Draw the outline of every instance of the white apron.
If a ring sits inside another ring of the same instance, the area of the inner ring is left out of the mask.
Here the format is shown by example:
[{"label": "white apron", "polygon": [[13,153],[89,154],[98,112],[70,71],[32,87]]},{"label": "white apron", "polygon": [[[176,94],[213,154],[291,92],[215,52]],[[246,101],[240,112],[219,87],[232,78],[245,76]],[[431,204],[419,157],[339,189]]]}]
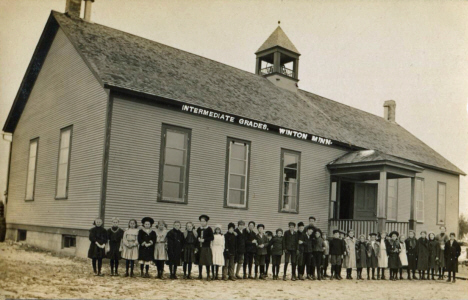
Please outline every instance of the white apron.
[{"label": "white apron", "polygon": [[211,243],[212,257],[212,261],[213,265],[222,266],[224,266],[224,258],[225,240],[224,236],[219,234],[215,234],[214,237],[213,241]]},{"label": "white apron", "polygon": [[406,251],[406,244],[404,243],[400,243],[400,248],[401,252],[399,254],[400,262],[402,267],[408,266],[408,263]]},{"label": "white apron", "polygon": [[387,268],[388,266],[388,258],[386,248],[385,240],[381,240],[380,243],[380,254],[378,260],[378,267],[381,268]]}]

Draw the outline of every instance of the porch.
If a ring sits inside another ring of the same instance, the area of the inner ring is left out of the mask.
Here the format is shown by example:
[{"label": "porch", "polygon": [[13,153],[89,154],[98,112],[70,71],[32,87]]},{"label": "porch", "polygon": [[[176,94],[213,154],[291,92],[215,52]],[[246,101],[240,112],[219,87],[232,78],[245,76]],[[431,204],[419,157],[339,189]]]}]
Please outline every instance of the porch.
[{"label": "porch", "polygon": [[[349,153],[328,164],[328,168],[331,174],[329,224],[329,232],[338,229],[345,231],[353,229],[356,236],[363,234],[367,236],[370,232],[395,231],[407,235],[409,230],[416,230],[415,211],[415,182],[416,174],[423,171],[423,168],[399,158],[374,150],[362,150]],[[389,199],[394,202],[397,195],[391,185],[398,180],[404,178],[411,178],[409,213],[409,217],[402,220],[395,217],[396,210],[388,209]]]}]

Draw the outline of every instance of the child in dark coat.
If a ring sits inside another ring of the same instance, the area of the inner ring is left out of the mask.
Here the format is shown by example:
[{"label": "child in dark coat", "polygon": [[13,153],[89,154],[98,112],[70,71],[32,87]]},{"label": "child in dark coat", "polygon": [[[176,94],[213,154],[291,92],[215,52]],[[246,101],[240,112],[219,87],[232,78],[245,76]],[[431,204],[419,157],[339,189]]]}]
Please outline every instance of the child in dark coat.
[{"label": "child in dark coat", "polygon": [[124,231],[118,226],[119,222],[119,219],[114,217],[112,220],[112,227],[107,230],[107,234],[109,243],[109,251],[107,255],[110,260],[111,276],[119,276],[118,271],[119,261],[121,258],[121,247]]},{"label": "child in dark coat", "polygon": [[[418,249],[418,242],[415,236],[415,232],[412,230],[410,230],[408,236],[408,237],[405,241],[408,263],[408,278],[409,280],[416,279],[416,273],[418,262],[417,263]],[[411,278],[411,270],[413,275]]]},{"label": "child in dark coat", "polygon": [[[140,264],[141,272],[141,277],[149,278],[149,265],[153,262],[154,258],[154,252],[156,240],[156,234],[151,228],[154,223],[153,219],[149,217],[146,217],[141,220],[143,227],[139,232],[138,235],[139,251],[139,255],[138,259]],[[145,268],[146,272],[143,273]]]},{"label": "child in dark coat", "polygon": [[273,280],[278,280],[279,271],[281,260],[281,259],[283,252],[283,230],[281,229],[277,229],[276,232],[276,236],[272,238],[272,239],[269,244],[271,248],[272,258]]},{"label": "child in dark coat", "polygon": [[307,238],[305,230],[304,232],[304,227],[305,227],[303,222],[299,222],[298,225],[298,230],[297,234],[298,244],[297,258],[298,278],[299,280],[303,280],[304,270],[305,270],[306,260],[309,255],[309,253],[305,254],[306,240]]},{"label": "child in dark coat", "polygon": [[333,230],[333,238],[330,242],[331,268],[331,273],[330,280],[336,279],[340,280],[342,279],[339,275],[340,268],[342,261],[345,249],[342,238],[341,240],[340,237],[340,231],[338,230]]},{"label": "child in dark coat", "polygon": [[258,266],[260,270],[260,274],[259,279],[266,279],[265,274],[265,258],[267,254],[267,247],[269,243],[268,239],[265,234],[264,232],[264,228],[265,228],[263,224],[258,224],[257,227],[258,232],[257,237],[257,255],[256,270],[255,278],[257,278],[257,266]]},{"label": "child in dark coat", "polygon": [[398,270],[400,267],[400,260],[399,256],[400,248],[400,244],[398,239],[399,233],[396,231],[394,231],[390,233],[390,239],[387,246],[388,261],[388,265],[390,269],[390,280],[395,281],[398,279]]},{"label": "child in dark coat", "polygon": [[372,280],[376,280],[375,273],[375,269],[379,267],[378,263],[378,259],[380,252],[380,245],[378,241],[376,240],[377,234],[375,233],[370,233],[369,236],[370,236],[370,240],[367,246],[367,267],[368,281],[369,279],[369,272],[371,268],[372,270]]},{"label": "child in dark coat", "polygon": [[[359,240],[356,244],[356,259],[357,275],[357,279],[359,280],[363,280],[362,276],[362,272],[363,268],[367,268],[367,242],[364,234],[359,235]],[[369,281],[369,271],[367,274],[367,278]]]},{"label": "child in dark coat", "polygon": [[268,277],[269,265],[270,267],[271,259],[271,248],[270,243],[273,237],[273,233],[270,231],[266,231],[266,233],[265,233],[268,239],[269,244],[268,245],[266,248],[267,248],[267,254],[265,258],[265,276]]},{"label": "child in dark coat", "polygon": [[461,252],[461,248],[457,241],[455,239],[455,233],[451,232],[453,233],[450,233],[450,240],[446,242],[444,251],[445,253],[445,259],[448,276],[447,282],[450,282],[453,274],[453,283],[457,282],[456,281],[456,272],[458,272],[458,257],[460,256]]},{"label": "child in dark coat", "polygon": [[251,279],[255,279],[252,275],[252,270],[254,257],[256,256],[257,251],[256,238],[256,234],[254,230],[256,225],[254,221],[250,221],[248,224],[248,228],[244,229],[245,241],[245,246],[244,263],[243,268],[244,274],[244,278],[246,278],[247,270],[247,266],[248,268],[248,278]]},{"label": "child in dark coat", "polygon": [[285,254],[285,260],[284,267],[283,280],[286,280],[287,268],[290,259],[291,261],[292,269],[292,273],[291,280],[294,281],[296,280],[296,263],[298,241],[298,235],[295,230],[296,224],[293,222],[289,222],[289,230],[284,233],[283,242],[283,250]]},{"label": "child in dark coat", "polygon": [[180,221],[175,221],[172,229],[166,235],[168,247],[167,251],[168,255],[168,259],[167,264],[169,265],[170,275],[170,279],[178,279],[176,275],[177,267],[181,265],[182,257],[182,251],[184,247],[185,238],[184,235],[180,229],[181,225]]},{"label": "child in dark coat", "polygon": [[235,259],[237,251],[237,238],[234,233],[235,227],[235,223],[228,223],[228,232],[224,235],[225,239],[225,250],[224,255],[225,261],[225,265],[223,268],[223,280],[227,281],[228,280],[236,281],[234,274]]},{"label": "child in dark coat", "polygon": [[329,241],[326,232],[323,232],[322,235],[324,247],[324,254],[322,262],[322,278],[324,278],[329,277],[327,273],[327,270],[329,262],[330,257],[329,252]]},{"label": "child in dark coat", "polygon": [[213,263],[213,260],[211,248],[211,243],[214,238],[214,233],[211,227],[208,226],[209,216],[205,215],[201,215],[199,218],[201,225],[197,230],[198,246],[198,255],[199,275],[199,279],[202,279],[202,270],[204,265],[206,267],[207,277],[207,281],[211,281],[210,272],[210,267]]},{"label": "child in dark coat", "polygon": [[440,249],[439,242],[436,240],[434,232],[430,232],[428,236],[428,248],[429,252],[428,273],[428,280],[429,278],[429,269],[431,272],[431,280],[435,280],[434,274],[436,269],[438,269],[439,255]]},{"label": "child in dark coat", "polygon": [[[313,233],[314,229],[312,227],[308,227],[305,231],[305,237],[303,247],[303,253],[304,263],[306,271],[306,276],[303,275],[301,279],[305,281],[305,277],[308,279],[312,280],[312,273],[313,275],[312,269],[314,265],[313,261],[313,239],[314,241]],[[303,266],[302,272],[304,275],[304,268]]]},{"label": "child in dark coat", "polygon": [[93,223],[94,227],[89,231],[89,235],[90,245],[88,253],[88,258],[92,259],[92,264],[95,276],[102,276],[101,272],[102,264],[102,260],[105,255],[105,246],[108,240],[107,235],[107,231],[103,227],[103,222],[101,218],[96,218]]},{"label": "child in dark coat", "polygon": [[[244,264],[244,258],[246,250],[246,241],[244,228],[245,226],[245,222],[241,220],[239,221],[238,222],[238,226],[235,230],[234,232],[236,236],[237,242],[237,250],[236,257],[235,261],[237,265],[236,270],[236,278],[238,279],[242,279],[242,277],[239,275],[240,271]],[[244,268],[244,272],[243,277],[244,279],[248,278]]]},{"label": "child in dark coat", "polygon": [[183,257],[182,255],[183,265],[184,279],[192,279],[191,275],[192,265],[195,261],[195,251],[197,247],[197,233],[192,222],[186,222],[186,231],[184,232],[184,236]]},{"label": "child in dark coat", "polygon": [[[428,241],[426,237],[427,232],[425,231],[421,231],[420,236],[421,236],[418,240],[418,255],[417,264],[419,272],[420,280],[426,280],[425,276],[425,272],[428,270],[429,266],[428,264],[429,260],[429,245]],[[428,275],[428,280],[429,278],[429,273]]]},{"label": "child in dark coat", "polygon": [[312,257],[314,261],[314,262],[313,266],[311,263],[311,267],[315,266],[317,273],[317,280],[321,281],[322,279],[322,260],[324,256],[324,251],[325,247],[323,238],[320,230],[316,230],[315,235],[312,240]]}]

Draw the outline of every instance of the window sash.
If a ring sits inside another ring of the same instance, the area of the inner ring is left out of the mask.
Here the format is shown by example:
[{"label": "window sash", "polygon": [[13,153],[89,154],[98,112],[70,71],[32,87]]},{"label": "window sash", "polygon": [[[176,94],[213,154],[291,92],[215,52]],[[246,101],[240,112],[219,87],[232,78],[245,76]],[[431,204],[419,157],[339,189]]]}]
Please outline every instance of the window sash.
[{"label": "window sash", "polygon": [[389,179],[391,180],[387,180],[387,218],[388,220],[397,221],[398,213],[398,180],[394,179]]},{"label": "window sash", "polygon": [[25,200],[34,200],[35,189],[36,173],[37,165],[38,149],[38,145],[39,139],[37,138],[30,141],[29,148],[28,162],[27,173],[26,185]]},{"label": "window sash", "polygon": [[[282,149],[281,156],[281,170],[280,203],[280,211],[285,212],[292,212],[297,213],[298,211],[299,189],[300,173],[300,152],[298,152]],[[287,178],[286,170],[293,171],[295,178]],[[287,166],[285,163],[286,159],[289,163]],[[296,165],[295,167],[291,166],[295,163]]]},{"label": "window sash", "polygon": [[160,187],[158,200],[163,201],[167,201],[179,203],[185,203],[187,200],[189,155],[190,149],[190,143],[191,131],[188,129],[163,124],[162,135],[163,133],[163,142],[161,152],[160,181]]},{"label": "window sash", "polygon": [[[249,167],[249,157],[250,147],[249,143],[233,140],[229,140],[228,159],[227,181],[226,198],[226,205],[229,207],[246,208],[247,206],[248,175]],[[232,176],[242,177],[243,183],[244,188],[240,188],[232,187],[231,184],[233,180]],[[232,161],[244,162],[243,167],[243,173],[235,172],[234,173]],[[234,156],[233,147],[244,147],[244,158],[239,158]],[[231,196],[236,195],[234,194],[238,194],[240,198],[236,199],[238,203],[231,202]]]},{"label": "window sash", "polygon": [[415,194],[416,202],[416,220],[419,222],[424,222],[424,208],[425,188],[425,184],[423,179],[421,178],[416,178],[415,185]]},{"label": "window sash", "polygon": [[437,196],[437,224],[444,225],[445,225],[446,215],[446,184],[441,182],[438,182],[438,186],[437,191],[438,195]]},{"label": "window sash", "polygon": [[59,152],[57,165],[56,182],[56,199],[68,199],[68,183],[69,177],[70,159],[71,149],[72,135],[72,131],[73,127],[70,126],[65,128],[61,129],[60,135],[59,148]]}]

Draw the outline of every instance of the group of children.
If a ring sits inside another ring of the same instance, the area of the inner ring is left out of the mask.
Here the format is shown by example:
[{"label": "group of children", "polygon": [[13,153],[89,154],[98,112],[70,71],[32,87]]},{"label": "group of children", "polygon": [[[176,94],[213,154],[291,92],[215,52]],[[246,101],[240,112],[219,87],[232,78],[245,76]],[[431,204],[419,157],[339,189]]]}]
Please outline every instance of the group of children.
[{"label": "group of children", "polygon": [[[221,225],[214,226],[214,230],[208,224],[209,218],[206,214],[199,217],[200,225],[197,230],[192,222],[187,222],[184,232],[179,221],[174,222],[172,229],[168,231],[165,222],[160,220],[153,230],[154,219],[148,217],[142,218],[140,229],[136,220],[130,220],[126,230],[121,229],[117,218],[112,219],[112,227],[106,230],[101,219],[95,219],[89,238],[91,242],[88,255],[92,260],[95,275],[102,276],[102,258],[110,258],[111,276],[118,276],[119,259],[126,259],[126,277],[133,277],[135,261],[140,265],[140,276],[149,278],[149,267],[154,264],[157,268],[157,278],[163,279],[164,267],[168,265],[171,279],[177,279],[177,267],[183,265],[184,279],[191,279],[192,264],[197,264],[199,269],[198,278],[203,279],[203,267],[205,267],[207,280],[219,280],[219,268],[222,267],[222,280],[251,279],[267,279],[270,264],[272,266],[273,280],[278,280],[281,261],[284,254],[283,280],[287,280],[287,269],[291,263],[291,280],[322,280],[326,277],[341,280],[341,269],[346,268],[346,279],[353,279],[352,270],[357,269],[357,279],[363,280],[362,270],[367,268],[367,280],[385,280],[385,269],[390,268],[389,280],[403,279],[403,270],[407,269],[407,280],[416,279],[416,270],[420,280],[430,279],[435,280],[434,272],[438,271],[438,279],[444,279],[444,271],[448,272],[448,281],[455,282],[455,274],[458,270],[458,256],[462,252],[453,232],[448,237],[443,226],[440,234],[421,232],[421,237],[416,239],[414,231],[410,231],[408,239],[394,230],[387,236],[386,232],[361,235],[356,239],[353,229],[346,232],[334,229],[332,238],[328,239],[326,234],[315,226],[315,217],[309,217],[309,224],[300,223],[289,222],[287,232],[277,228],[275,235],[270,231],[265,231],[265,226],[251,221],[245,228],[245,222],[239,221],[236,228],[235,223],[229,223],[227,232],[223,234]],[[331,276],[327,275],[328,263],[331,263]],[[239,276],[242,268],[244,276]]]}]

